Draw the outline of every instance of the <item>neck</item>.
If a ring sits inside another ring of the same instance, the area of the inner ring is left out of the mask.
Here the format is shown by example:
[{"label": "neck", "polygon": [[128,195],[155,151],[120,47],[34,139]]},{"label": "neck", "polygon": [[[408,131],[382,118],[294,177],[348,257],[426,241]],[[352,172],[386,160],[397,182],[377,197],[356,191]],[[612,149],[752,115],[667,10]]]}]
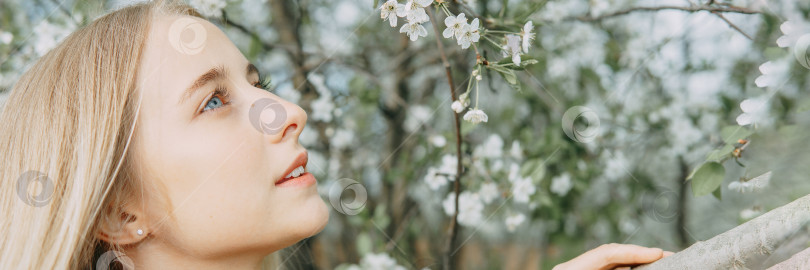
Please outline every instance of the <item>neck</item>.
[{"label": "neck", "polygon": [[193,254],[170,246],[156,243],[152,241],[145,241],[134,247],[125,250],[125,254],[133,261],[136,269],[174,269],[229,270],[261,270],[263,259],[271,253],[255,252],[235,252],[226,254],[206,255]]}]

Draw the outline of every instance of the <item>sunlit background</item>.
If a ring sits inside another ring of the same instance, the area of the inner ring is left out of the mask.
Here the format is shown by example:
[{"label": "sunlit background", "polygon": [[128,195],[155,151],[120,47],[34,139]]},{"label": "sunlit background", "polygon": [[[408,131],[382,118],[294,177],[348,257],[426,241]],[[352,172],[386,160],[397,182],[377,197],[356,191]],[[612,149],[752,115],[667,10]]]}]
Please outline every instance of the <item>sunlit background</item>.
[{"label": "sunlit background", "polygon": [[[443,44],[457,97],[482,75],[469,94],[470,108],[459,114],[462,152],[457,244],[451,249],[459,269],[548,269],[605,242],[628,243],[677,251],[730,229],[765,212],[810,193],[807,177],[810,89],[810,1],[573,0],[569,1],[503,0],[444,1],[448,10],[437,9],[439,1],[426,8],[439,30],[429,21],[423,23],[427,35],[413,40],[399,30],[407,19],[399,16],[396,28],[381,18],[382,0],[193,0],[188,1],[222,29],[260,71],[269,74],[276,94],[305,108],[310,120],[299,141],[309,150],[309,170],[315,174],[324,200],[330,201],[330,191],[341,178],[356,181],[367,198],[356,188],[340,194],[324,232],[284,250],[284,269],[342,269],[441,268],[454,208],[457,150],[451,90],[436,38]],[[11,0],[0,2],[0,105],[21,73],[73,30],[131,1]],[[463,13],[490,31],[473,46],[463,49],[454,37],[443,37],[446,15]],[[483,67],[476,75],[476,50],[491,64],[510,65],[513,55],[504,32],[525,40],[524,25],[533,22],[527,51],[518,50],[524,65],[499,71]],[[487,121],[475,124],[463,117],[476,106],[487,116]],[[339,211],[341,202],[360,201],[359,213]]]}]

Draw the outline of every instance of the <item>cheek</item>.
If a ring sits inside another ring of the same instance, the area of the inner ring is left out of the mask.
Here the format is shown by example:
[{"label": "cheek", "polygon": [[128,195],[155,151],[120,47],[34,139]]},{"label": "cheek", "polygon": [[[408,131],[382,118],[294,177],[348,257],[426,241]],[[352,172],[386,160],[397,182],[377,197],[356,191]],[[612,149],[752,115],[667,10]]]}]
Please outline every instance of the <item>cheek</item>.
[{"label": "cheek", "polygon": [[[258,147],[247,138],[236,133],[234,128],[221,128],[207,130],[199,135],[191,134],[175,135],[181,132],[164,132],[152,149],[153,156],[149,161],[154,181],[161,181],[166,190],[170,212],[175,222],[170,230],[171,238],[178,240],[176,244],[201,253],[215,252],[207,249],[228,249],[254,241],[255,233],[273,213],[266,207],[272,197],[269,176],[265,178],[267,166],[263,166],[262,148]],[[155,217],[158,221],[164,217]]]}]

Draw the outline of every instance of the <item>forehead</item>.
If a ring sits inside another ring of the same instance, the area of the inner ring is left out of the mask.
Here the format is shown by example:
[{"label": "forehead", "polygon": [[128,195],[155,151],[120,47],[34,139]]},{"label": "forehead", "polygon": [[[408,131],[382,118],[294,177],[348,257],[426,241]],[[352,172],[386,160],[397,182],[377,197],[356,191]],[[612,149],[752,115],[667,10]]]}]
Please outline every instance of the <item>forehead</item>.
[{"label": "forehead", "polygon": [[157,16],[152,22],[141,60],[139,78],[139,84],[145,89],[160,89],[164,91],[179,92],[187,87],[192,80],[212,67],[220,65],[230,67],[237,63],[248,62],[235,46],[220,29],[206,20],[192,16],[178,15],[176,16]]}]

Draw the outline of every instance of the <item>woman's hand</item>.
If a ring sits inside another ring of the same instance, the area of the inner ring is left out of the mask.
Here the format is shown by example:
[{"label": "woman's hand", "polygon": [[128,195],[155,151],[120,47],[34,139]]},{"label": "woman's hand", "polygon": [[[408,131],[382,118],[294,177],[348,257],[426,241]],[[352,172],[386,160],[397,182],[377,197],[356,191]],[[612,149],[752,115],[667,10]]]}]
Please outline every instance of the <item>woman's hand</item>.
[{"label": "woman's hand", "polygon": [[627,244],[618,244],[614,243],[602,245],[583,254],[571,260],[553,267],[553,270],[586,269],[597,269],[602,270],[613,269],[619,267],[629,269],[629,266],[650,263],[674,253],[658,248],[650,248]]}]

